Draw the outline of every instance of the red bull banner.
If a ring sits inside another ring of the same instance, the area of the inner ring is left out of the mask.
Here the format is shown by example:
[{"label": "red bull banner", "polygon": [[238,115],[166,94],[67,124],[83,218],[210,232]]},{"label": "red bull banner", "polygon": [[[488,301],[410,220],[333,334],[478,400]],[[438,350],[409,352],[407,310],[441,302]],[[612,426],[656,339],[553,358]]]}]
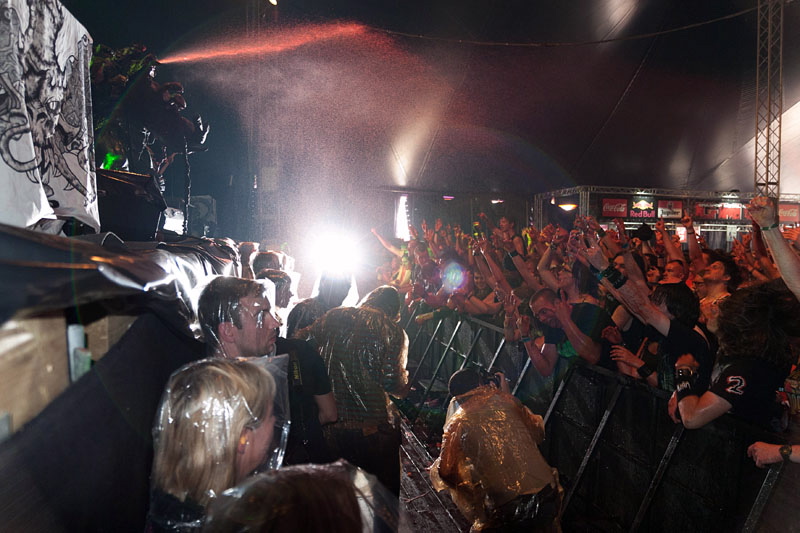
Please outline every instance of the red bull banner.
[{"label": "red bull banner", "polygon": [[634,198],[631,202],[629,217],[634,218],[656,218],[655,201],[651,198]]}]

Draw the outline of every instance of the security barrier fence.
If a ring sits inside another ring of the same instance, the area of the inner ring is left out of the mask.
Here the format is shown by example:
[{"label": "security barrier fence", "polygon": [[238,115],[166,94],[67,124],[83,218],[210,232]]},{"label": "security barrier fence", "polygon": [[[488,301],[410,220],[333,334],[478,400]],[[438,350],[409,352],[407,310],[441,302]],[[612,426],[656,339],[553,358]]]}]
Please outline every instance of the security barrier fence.
[{"label": "security barrier fence", "polygon": [[667,416],[667,404],[670,394],[619,374],[578,362],[555,379],[540,376],[519,344],[504,342],[502,327],[464,315],[453,314],[417,325],[412,314],[403,318],[410,339],[409,367],[415,392],[402,407],[413,427],[442,423],[448,401],[447,382],[453,371],[475,364],[488,371],[502,371],[509,380],[512,391],[524,404],[545,417],[547,438],[540,448],[550,464],[558,469],[565,492],[564,520],[565,530],[614,531],[756,531],[760,517],[778,479],[783,463],[759,470],[746,455],[747,446],[758,440],[780,442],[782,438],[727,415],[698,430],[686,430]]}]

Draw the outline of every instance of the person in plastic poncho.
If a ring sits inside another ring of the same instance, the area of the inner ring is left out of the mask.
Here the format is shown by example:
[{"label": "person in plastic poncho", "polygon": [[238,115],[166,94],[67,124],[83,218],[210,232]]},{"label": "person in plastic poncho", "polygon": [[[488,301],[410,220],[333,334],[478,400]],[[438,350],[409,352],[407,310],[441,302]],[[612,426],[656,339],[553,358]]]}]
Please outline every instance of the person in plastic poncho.
[{"label": "person in plastic poncho", "polygon": [[325,427],[326,439],[334,457],[340,457],[376,476],[394,495],[399,495],[400,483],[400,466],[399,451],[401,440],[399,425],[395,420],[395,409],[388,396],[403,397],[408,393],[408,374],[406,367],[408,340],[404,331],[397,323],[401,301],[395,287],[383,286],[371,292],[357,308],[341,307],[330,310],[311,326],[297,333],[299,338],[311,340],[317,347],[329,374],[338,412],[338,421]]},{"label": "person in plastic poncho", "polygon": [[501,531],[505,532],[560,531],[560,515],[563,490],[559,484],[557,470],[549,466],[537,447],[544,437],[544,425],[541,417],[534,414],[509,393],[505,380],[500,373],[500,388],[489,383],[474,369],[457,371],[450,379],[450,389],[457,407],[446,422],[440,456],[432,465],[430,473],[434,489],[441,491],[447,488],[453,500],[464,515],[473,522],[471,531]]}]

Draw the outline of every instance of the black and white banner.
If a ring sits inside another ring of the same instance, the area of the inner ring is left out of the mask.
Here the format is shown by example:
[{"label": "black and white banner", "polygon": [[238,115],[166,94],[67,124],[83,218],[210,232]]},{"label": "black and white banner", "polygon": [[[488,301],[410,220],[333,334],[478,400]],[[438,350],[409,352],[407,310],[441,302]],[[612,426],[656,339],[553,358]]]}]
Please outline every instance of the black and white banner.
[{"label": "black and white banner", "polygon": [[65,218],[74,218],[99,230],[94,158],[89,67],[92,53],[92,41],[84,27],[56,0],[0,0],[0,128],[0,222],[55,233],[59,232]]}]

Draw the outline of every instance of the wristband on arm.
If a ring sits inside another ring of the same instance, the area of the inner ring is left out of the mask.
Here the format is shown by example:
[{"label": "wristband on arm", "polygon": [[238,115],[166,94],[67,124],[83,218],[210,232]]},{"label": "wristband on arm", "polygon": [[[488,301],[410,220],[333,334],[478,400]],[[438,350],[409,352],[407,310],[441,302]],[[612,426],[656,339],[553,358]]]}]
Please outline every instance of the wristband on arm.
[{"label": "wristband on arm", "polygon": [[644,364],[645,365],[640,366],[637,370],[638,375],[643,379],[647,379],[654,371],[654,369],[650,368],[648,365]]},{"label": "wristband on arm", "polygon": [[697,389],[698,374],[692,367],[683,366],[676,368],[675,373],[676,394],[678,402],[690,395],[699,396],[703,393]]}]

